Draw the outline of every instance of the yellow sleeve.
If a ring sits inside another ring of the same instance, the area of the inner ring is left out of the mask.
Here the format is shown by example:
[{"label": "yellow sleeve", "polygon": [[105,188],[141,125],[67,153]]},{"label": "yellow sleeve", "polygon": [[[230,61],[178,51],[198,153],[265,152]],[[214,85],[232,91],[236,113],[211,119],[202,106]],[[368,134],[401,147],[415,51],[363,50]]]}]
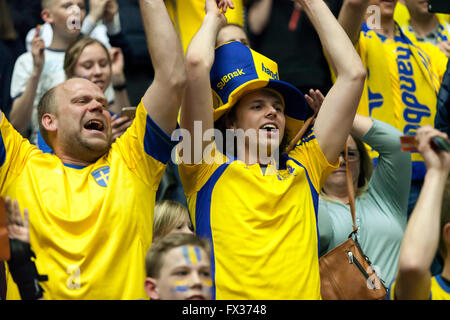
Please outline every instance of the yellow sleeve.
[{"label": "yellow sleeve", "polygon": [[182,159],[178,166],[181,180],[185,191],[186,196],[188,197],[197,192],[205,185],[208,180],[213,174],[217,168],[218,168],[223,164],[229,161],[227,157],[217,150],[215,143],[213,142],[205,149],[204,154],[205,156],[202,163],[196,164],[189,164],[186,160]]},{"label": "yellow sleeve", "polygon": [[136,116],[132,124],[121,137],[117,138],[111,148],[110,157],[110,161],[114,161],[114,154],[119,154],[121,158],[126,164],[142,181],[150,186],[156,191],[166,166],[171,157],[172,151],[176,144],[150,117],[147,113],[142,101],[138,106],[136,112]]},{"label": "yellow sleeve", "polygon": [[339,166],[339,159],[334,164],[330,164],[323,153],[318,144],[313,131],[310,131],[310,133],[301,139],[289,154],[289,158],[296,164],[304,167],[308,173],[311,180],[317,192],[319,193],[328,176]]}]

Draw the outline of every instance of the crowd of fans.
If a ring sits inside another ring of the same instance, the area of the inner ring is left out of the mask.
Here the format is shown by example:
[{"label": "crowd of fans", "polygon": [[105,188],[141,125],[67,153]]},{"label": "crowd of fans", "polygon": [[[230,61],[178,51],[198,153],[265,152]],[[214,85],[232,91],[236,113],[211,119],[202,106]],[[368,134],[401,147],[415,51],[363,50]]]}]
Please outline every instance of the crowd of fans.
[{"label": "crowd of fans", "polygon": [[450,299],[450,62],[450,14],[429,12],[426,0],[39,0],[25,1],[0,0],[0,196],[5,199],[10,259],[0,263],[0,299],[149,299],[153,300],[216,299],[320,299],[319,258],[346,240],[352,232],[351,197],[347,188],[347,171],[352,172],[358,241],[388,290],[387,299]]}]

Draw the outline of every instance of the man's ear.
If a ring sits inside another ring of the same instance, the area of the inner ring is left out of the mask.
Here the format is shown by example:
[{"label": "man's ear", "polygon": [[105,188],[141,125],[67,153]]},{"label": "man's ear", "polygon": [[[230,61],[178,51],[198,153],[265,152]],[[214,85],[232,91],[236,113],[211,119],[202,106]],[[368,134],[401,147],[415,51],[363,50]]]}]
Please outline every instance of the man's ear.
[{"label": "man's ear", "polygon": [[41,17],[43,21],[49,23],[49,24],[53,23],[53,18],[51,13],[49,9],[43,9],[41,12]]},{"label": "man's ear", "polygon": [[145,290],[148,297],[152,300],[160,300],[159,294],[157,286],[157,280],[153,278],[150,277],[146,277],[144,284]]},{"label": "man's ear", "polygon": [[55,115],[48,113],[46,113],[42,116],[41,121],[42,125],[45,129],[46,131],[51,132],[56,132],[57,130],[57,120]]}]

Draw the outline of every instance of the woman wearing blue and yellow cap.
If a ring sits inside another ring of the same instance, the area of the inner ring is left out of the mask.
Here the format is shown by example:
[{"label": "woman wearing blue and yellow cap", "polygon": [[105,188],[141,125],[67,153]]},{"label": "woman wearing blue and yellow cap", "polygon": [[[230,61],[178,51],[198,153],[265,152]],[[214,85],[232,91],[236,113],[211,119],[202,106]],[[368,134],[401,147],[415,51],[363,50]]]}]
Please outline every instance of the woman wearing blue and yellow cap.
[{"label": "woman wearing blue and yellow cap", "polygon": [[[197,235],[208,238],[212,245],[211,261],[214,299],[320,299],[317,219],[318,194],[328,175],[337,167],[339,155],[350,131],[365,80],[365,70],[350,40],[322,0],[295,0],[301,5],[318,32],[325,50],[337,73],[337,81],[326,96],[312,129],[307,130],[300,141],[291,143],[287,153],[278,157],[281,140],[291,142],[299,130],[313,113],[301,92],[291,85],[279,80],[277,64],[238,42],[229,42],[214,49],[217,32],[226,22],[223,12],[233,7],[231,0],[206,0],[206,14],[202,25],[190,43],[186,55],[188,82],[181,111],[181,125],[185,130],[179,155],[182,162],[179,167],[192,219]],[[225,129],[226,137],[218,130],[214,130],[215,125]]]}]

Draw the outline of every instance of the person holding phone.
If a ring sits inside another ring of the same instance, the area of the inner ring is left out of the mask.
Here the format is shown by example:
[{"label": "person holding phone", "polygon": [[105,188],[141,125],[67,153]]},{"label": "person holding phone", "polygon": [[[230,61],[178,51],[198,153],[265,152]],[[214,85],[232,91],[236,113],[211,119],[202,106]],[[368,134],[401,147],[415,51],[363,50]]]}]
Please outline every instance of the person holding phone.
[{"label": "person holding phone", "polygon": [[[448,140],[448,135],[429,126],[425,126],[417,130],[418,150],[423,156],[427,169],[423,187],[416,205],[407,224],[400,250],[399,265],[396,280],[391,286],[387,296],[391,299],[404,300],[408,299],[421,300],[450,300],[450,175],[450,153],[445,151],[436,151],[432,143],[432,138],[439,137]],[[435,253],[439,249],[445,263],[441,273],[434,276],[429,272]]]}]

